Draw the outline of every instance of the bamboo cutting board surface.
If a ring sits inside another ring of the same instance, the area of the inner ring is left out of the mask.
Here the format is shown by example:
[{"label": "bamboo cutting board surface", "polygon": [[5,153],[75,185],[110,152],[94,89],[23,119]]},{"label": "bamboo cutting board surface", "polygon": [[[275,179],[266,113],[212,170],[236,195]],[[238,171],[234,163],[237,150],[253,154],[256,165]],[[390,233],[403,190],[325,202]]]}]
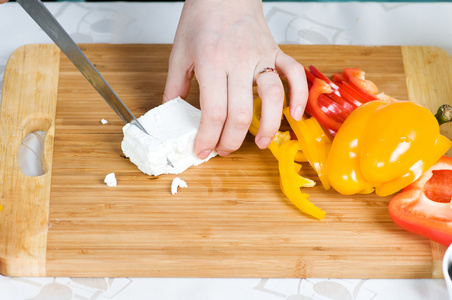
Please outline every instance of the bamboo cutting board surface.
[{"label": "bamboo cutting board surface", "polygon": [[[269,150],[259,150],[249,135],[240,150],[224,158],[217,157],[206,163],[189,169],[179,176],[190,185],[173,196],[169,191],[173,175],[149,176],[142,173],[122,155],[120,145],[122,138],[122,122],[76,69],[54,45],[26,45],[15,51],[8,62],[3,85],[0,135],[1,143],[0,203],[4,208],[0,213],[0,273],[12,276],[133,277],[272,277],[395,278],[441,278],[440,262],[445,248],[424,238],[404,231],[396,226],[389,217],[387,207],[390,198],[367,195],[343,196],[331,190],[325,192],[310,166],[304,163],[301,174],[317,181],[316,187],[304,189],[313,203],[326,211],[325,219],[320,221],[307,216],[296,209],[280,192],[277,164]],[[425,105],[433,112],[439,105],[452,100],[452,67],[450,57],[440,49],[432,47],[385,47],[284,45],[282,49],[306,66],[312,64],[329,76],[345,67],[357,67],[363,69],[382,91],[399,99],[409,99]],[[134,114],[139,116],[161,103],[171,45],[121,45],[87,44],[80,46]],[[24,137],[35,130],[47,130],[43,159],[44,175],[33,177],[23,175],[18,164],[18,150]],[[118,187],[108,187],[102,182],[109,172],[116,172]],[[198,107],[198,87],[194,80],[188,101]],[[444,134],[452,138],[451,126],[441,127]],[[102,117],[110,122],[105,125],[100,124]]]}]

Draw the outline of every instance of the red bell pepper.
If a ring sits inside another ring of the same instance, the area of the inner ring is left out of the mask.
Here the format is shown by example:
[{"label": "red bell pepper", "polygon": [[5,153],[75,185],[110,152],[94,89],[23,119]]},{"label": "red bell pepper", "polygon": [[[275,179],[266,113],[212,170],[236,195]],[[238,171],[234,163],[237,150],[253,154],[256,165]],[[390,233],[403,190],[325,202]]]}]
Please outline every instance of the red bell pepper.
[{"label": "red bell pepper", "polygon": [[402,228],[406,230],[426,237],[445,246],[449,246],[452,242],[452,209],[451,205],[452,193],[452,157],[444,156],[417,180],[402,190],[403,191],[391,199],[389,206],[389,213],[394,222]]}]

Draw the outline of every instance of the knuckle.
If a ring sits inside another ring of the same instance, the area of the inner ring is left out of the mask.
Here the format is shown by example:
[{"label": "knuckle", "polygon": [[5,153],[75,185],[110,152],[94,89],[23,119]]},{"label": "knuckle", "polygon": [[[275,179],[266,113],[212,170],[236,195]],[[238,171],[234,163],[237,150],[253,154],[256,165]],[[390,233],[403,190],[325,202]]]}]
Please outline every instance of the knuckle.
[{"label": "knuckle", "polygon": [[281,102],[283,101],[284,95],[284,90],[282,85],[278,82],[273,82],[273,81],[265,84],[264,90],[266,101]]},{"label": "knuckle", "polygon": [[252,120],[252,114],[246,111],[241,110],[236,112],[235,112],[232,117],[233,119],[234,127],[240,130],[244,129],[248,129],[250,125]]},{"label": "knuckle", "polygon": [[281,123],[280,118],[277,118],[277,119],[267,122],[263,125],[262,132],[261,132],[263,136],[274,136],[280,127]]},{"label": "knuckle", "polygon": [[217,106],[215,106],[208,109],[204,111],[205,117],[205,122],[206,122],[213,125],[223,125],[226,119],[226,112],[224,108]]},{"label": "knuckle", "polygon": [[300,64],[298,62],[294,61],[294,63],[293,63],[288,66],[288,69],[289,73],[294,74],[298,76],[304,76],[305,72],[304,67]]}]

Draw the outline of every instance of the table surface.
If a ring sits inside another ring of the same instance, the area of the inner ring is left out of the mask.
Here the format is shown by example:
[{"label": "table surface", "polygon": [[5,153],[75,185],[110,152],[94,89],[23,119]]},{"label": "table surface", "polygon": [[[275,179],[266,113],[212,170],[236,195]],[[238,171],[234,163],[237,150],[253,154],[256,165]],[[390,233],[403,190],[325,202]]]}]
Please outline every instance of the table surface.
[{"label": "table surface", "polygon": [[[383,280],[314,278],[296,279],[249,278],[238,279],[220,278],[207,279],[203,278],[42,278],[6,277],[0,275],[0,299],[165,299],[312,299],[355,300],[428,299],[447,300],[448,296],[444,280],[438,279],[406,280]],[[277,44],[330,44],[353,45],[412,45],[441,47],[452,55],[452,41],[450,37],[452,3],[424,3],[324,2],[320,3],[308,2],[266,2],[263,7],[266,18]],[[49,9],[63,25],[77,43],[172,43],[183,3],[179,2],[157,3],[127,3],[121,2],[95,3],[61,2],[47,4]],[[51,43],[51,41],[23,11],[16,3],[9,3],[0,6],[0,86],[2,86],[5,67],[8,58],[15,49],[24,44],[37,43]],[[22,161],[22,168],[30,169],[31,174],[37,168],[35,159]],[[30,144],[39,143],[42,137],[37,133],[29,136]],[[38,149],[26,157],[40,157]]]}]

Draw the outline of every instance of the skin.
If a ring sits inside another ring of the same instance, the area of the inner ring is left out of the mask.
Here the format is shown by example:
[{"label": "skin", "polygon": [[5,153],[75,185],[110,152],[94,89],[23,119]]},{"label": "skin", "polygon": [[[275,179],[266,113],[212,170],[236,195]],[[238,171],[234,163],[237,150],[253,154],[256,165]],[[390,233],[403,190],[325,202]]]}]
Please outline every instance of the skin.
[{"label": "skin", "polygon": [[202,115],[194,148],[195,153],[202,159],[207,157],[213,149],[222,157],[238,149],[243,142],[252,119],[253,85],[257,85],[257,91],[262,100],[261,122],[255,141],[259,148],[267,148],[280,126],[284,95],[283,85],[278,75],[272,72],[264,72],[255,79],[260,70],[266,67],[275,67],[281,77],[286,78],[290,87],[290,111],[293,118],[300,121],[309,95],[303,66],[281,51],[274,40],[264,18],[261,0],[186,0],[177,30],[169,62],[169,70],[163,100],[165,102],[177,97],[186,98],[190,88],[190,81],[195,75],[199,84]]},{"label": "skin", "polygon": [[[191,80],[196,75],[200,90],[200,103],[202,115],[193,151],[203,160],[215,149],[220,156],[225,156],[240,148],[247,133],[252,118],[253,96],[253,85],[257,85],[257,91],[262,103],[260,126],[255,139],[257,146],[263,150],[269,145],[280,126],[284,96],[284,90],[280,77],[287,79],[290,89],[290,114],[296,120],[301,120],[308,97],[308,89],[303,66],[280,50],[273,38],[264,18],[261,0],[186,0],[184,6],[175,37],[170,59],[167,80],[163,97],[163,103],[177,97],[187,98]],[[268,72],[258,75],[261,69],[268,67],[275,68],[279,74]],[[0,0],[0,4],[9,1]]]}]

